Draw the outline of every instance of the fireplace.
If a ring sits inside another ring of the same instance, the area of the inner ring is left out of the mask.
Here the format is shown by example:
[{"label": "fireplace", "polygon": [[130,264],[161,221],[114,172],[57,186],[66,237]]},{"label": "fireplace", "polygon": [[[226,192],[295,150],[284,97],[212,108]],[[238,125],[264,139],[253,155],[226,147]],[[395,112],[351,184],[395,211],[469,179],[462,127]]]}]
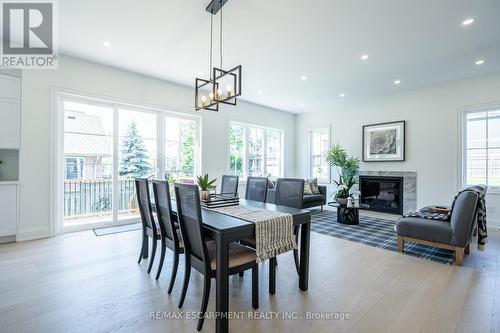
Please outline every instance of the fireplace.
[{"label": "fireplace", "polygon": [[373,176],[359,176],[359,187],[361,194],[360,199],[360,203],[368,206],[368,210],[397,214],[401,215],[403,212],[403,177]]}]

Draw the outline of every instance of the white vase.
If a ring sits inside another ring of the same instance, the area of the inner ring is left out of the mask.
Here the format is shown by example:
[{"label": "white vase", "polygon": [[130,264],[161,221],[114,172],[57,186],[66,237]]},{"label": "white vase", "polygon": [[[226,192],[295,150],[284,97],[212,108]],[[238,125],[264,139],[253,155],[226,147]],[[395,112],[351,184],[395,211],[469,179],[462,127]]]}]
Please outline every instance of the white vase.
[{"label": "white vase", "polygon": [[336,198],[336,201],[341,205],[347,205],[347,203],[348,199],[346,198]]},{"label": "white vase", "polygon": [[200,191],[200,199],[206,201],[208,201],[210,198],[210,192],[208,191]]}]

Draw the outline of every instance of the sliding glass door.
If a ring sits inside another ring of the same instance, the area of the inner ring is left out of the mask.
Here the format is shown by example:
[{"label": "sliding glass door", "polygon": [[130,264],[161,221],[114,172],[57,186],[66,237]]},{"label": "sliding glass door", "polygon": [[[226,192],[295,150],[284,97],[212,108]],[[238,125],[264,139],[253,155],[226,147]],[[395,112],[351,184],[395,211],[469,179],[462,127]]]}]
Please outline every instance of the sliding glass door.
[{"label": "sliding glass door", "polygon": [[118,117],[118,193],[119,197],[118,218],[121,219],[138,218],[139,214],[134,182],[134,178],[151,178],[157,176],[157,142],[156,137],[157,117],[155,113],[119,108]]},{"label": "sliding glass door", "polygon": [[63,159],[61,176],[63,187],[63,227],[93,227],[97,224],[120,224],[139,221],[139,214],[134,183],[134,178],[162,178],[172,181],[192,183],[199,167],[199,118],[186,116],[175,113],[131,106],[74,96],[60,95],[60,101],[63,130],[63,151],[59,158]]},{"label": "sliding glass door", "polygon": [[70,225],[86,223],[95,223],[112,219],[112,209],[113,197],[112,184],[113,162],[113,107],[111,106],[65,100],[63,104],[64,116],[64,154],[63,169],[64,213],[65,225]]}]

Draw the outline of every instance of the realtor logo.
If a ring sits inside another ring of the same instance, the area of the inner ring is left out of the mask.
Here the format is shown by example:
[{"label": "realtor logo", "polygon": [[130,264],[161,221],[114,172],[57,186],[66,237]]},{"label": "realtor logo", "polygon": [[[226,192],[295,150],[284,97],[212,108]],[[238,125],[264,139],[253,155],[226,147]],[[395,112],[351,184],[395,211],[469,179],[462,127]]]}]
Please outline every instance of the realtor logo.
[{"label": "realtor logo", "polygon": [[1,2],[2,31],[1,34],[2,40],[1,67],[9,67],[27,69],[38,68],[49,69],[57,68],[56,39],[54,19],[55,19],[55,3],[50,0],[38,2],[9,1],[5,0]]}]

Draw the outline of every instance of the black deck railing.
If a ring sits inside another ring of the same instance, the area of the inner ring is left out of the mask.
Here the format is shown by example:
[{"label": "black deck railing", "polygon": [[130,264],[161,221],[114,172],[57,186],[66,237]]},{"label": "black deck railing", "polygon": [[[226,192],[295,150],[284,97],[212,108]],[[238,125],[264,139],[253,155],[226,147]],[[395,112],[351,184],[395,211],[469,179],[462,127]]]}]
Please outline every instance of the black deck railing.
[{"label": "black deck railing", "polygon": [[[64,218],[76,218],[97,216],[111,213],[113,200],[112,195],[113,190],[111,179],[95,179],[90,180],[86,179],[80,180],[64,180]],[[137,206],[135,196],[135,190],[134,179],[119,179],[118,184],[118,212],[137,211]]]}]

